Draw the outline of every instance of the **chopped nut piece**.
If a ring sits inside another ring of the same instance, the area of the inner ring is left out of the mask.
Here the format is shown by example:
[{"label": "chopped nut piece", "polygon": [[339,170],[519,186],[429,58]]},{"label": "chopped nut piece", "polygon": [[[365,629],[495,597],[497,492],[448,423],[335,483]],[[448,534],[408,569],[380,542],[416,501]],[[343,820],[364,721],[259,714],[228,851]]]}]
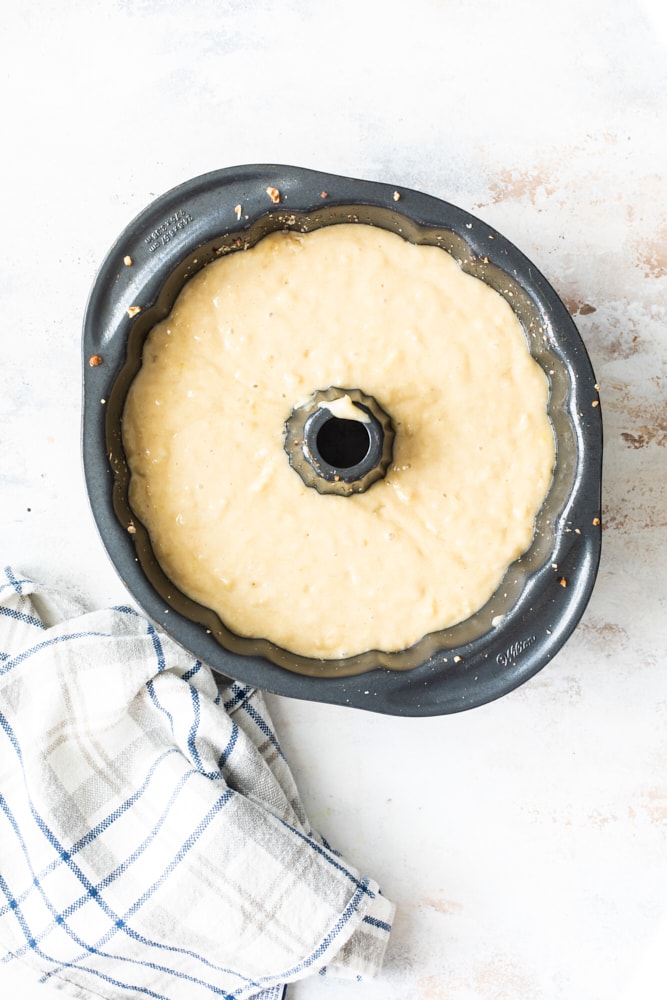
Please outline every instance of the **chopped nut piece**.
[{"label": "chopped nut piece", "polygon": [[131,523],[127,526],[127,530],[129,534],[135,534],[137,530],[134,524],[135,523],[129,522]]},{"label": "chopped nut piece", "polygon": [[600,519],[599,517],[595,517],[592,522],[594,526],[599,526],[600,524]]},{"label": "chopped nut piece", "polygon": [[454,662],[458,663],[462,661],[462,657],[460,655],[456,655],[454,658]]},{"label": "chopped nut piece", "polygon": [[240,219],[242,211],[242,207],[241,204],[237,204],[234,209],[237,219]]},{"label": "chopped nut piece", "polygon": [[565,577],[561,577],[559,580],[559,583],[561,587],[566,588],[567,586],[567,581]]},{"label": "chopped nut piece", "polygon": [[89,357],[89,365],[92,367],[96,367],[102,364],[103,359],[100,355],[96,354]]},{"label": "chopped nut piece", "polygon": [[320,197],[323,198],[323,199],[328,197],[328,193],[329,192],[323,191],[320,193]]},{"label": "chopped nut piece", "polygon": [[396,201],[400,200],[401,195],[400,194],[398,191],[394,191],[393,196],[393,200]]},{"label": "chopped nut piece", "polygon": [[135,316],[142,311],[140,306],[133,305],[128,307],[126,311],[127,311],[127,316],[131,318]]},{"label": "chopped nut piece", "polygon": [[267,187],[266,192],[274,204],[278,204],[280,201],[280,194],[279,190],[273,187]]},{"label": "chopped nut piece", "polygon": [[599,405],[599,401],[598,400],[594,400],[592,403],[592,407],[596,407]]},{"label": "chopped nut piece", "polygon": [[124,265],[129,267],[133,265],[133,261],[130,255],[125,255],[123,259],[123,261]]}]

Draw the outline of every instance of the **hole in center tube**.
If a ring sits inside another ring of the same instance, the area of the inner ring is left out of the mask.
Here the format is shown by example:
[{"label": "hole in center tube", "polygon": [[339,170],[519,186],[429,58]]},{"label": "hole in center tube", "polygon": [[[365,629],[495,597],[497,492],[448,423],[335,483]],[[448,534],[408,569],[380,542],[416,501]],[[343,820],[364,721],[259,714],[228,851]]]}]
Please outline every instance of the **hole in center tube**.
[{"label": "hole in center tube", "polygon": [[320,457],[325,462],[336,469],[349,469],[363,461],[370,449],[370,437],[366,426],[362,421],[350,420],[333,416],[322,425],[317,434],[316,442]]}]

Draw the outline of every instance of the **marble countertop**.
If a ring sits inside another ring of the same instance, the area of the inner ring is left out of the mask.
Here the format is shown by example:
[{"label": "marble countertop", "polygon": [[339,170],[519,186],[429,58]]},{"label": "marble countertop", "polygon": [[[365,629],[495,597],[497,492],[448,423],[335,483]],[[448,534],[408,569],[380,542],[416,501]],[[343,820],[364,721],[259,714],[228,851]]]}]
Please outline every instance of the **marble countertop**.
[{"label": "marble countertop", "polygon": [[[287,163],[419,189],[472,211],[517,244],[554,285],[576,320],[600,383],[605,439],[602,563],[592,599],[575,634],[551,663],[526,685],[492,704],[453,716],[408,720],[270,696],[275,724],[315,827],[361,869],[375,876],[399,908],[382,979],[365,985],[308,979],[289,988],[290,1000],[413,1000],[631,1000],[663,997],[667,963],[667,310],[667,28],[661,4],[642,0],[531,0],[439,0],[330,2],[239,0],[44,0],[2,9],[0,82],[4,139],[0,175],[4,192],[0,393],[0,560],[97,606],[127,599],[94,527],[83,482],[80,457],[80,341],[83,310],[98,267],[116,236],[148,202],[174,185],[208,170],[243,163]],[[56,995],[15,965],[0,966],[0,992],[30,999]]]}]

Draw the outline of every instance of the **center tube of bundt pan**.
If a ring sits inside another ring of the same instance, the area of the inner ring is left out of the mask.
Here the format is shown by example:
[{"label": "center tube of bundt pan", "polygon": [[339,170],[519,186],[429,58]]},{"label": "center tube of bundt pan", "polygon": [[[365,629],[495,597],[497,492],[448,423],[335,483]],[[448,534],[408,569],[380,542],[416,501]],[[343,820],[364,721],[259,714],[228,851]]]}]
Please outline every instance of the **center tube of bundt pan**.
[{"label": "center tube of bundt pan", "polygon": [[390,418],[374,397],[364,394],[361,390],[330,387],[325,390],[317,390],[303,403],[295,406],[285,425],[284,445],[290,464],[306,484],[320,493],[347,496],[365,491],[376,482],[384,477],[392,460],[394,431]]}]

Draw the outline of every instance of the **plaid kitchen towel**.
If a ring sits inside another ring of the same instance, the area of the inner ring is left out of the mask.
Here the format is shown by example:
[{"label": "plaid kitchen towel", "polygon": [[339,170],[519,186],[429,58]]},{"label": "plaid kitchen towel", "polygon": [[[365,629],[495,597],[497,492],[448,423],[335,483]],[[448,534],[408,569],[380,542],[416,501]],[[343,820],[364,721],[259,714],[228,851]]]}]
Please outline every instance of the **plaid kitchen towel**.
[{"label": "plaid kitchen towel", "polygon": [[372,879],[363,876],[337,854],[310,827],[260,693],[237,682],[219,691],[211,670],[187,654],[129,606],[88,613],[7,569],[0,576],[0,962],[27,961],[40,977],[80,997],[149,997],[158,1000],[201,1000],[212,997],[271,1000],[281,995],[281,985],[315,973],[363,979],[379,973],[395,910]]}]

